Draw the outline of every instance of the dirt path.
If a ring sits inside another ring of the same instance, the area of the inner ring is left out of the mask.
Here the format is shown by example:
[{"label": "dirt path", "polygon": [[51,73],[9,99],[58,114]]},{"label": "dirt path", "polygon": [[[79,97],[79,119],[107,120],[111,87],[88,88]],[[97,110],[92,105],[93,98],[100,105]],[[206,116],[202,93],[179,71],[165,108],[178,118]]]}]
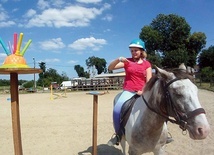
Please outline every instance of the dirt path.
[{"label": "dirt path", "polygon": [[[53,100],[50,100],[50,94],[46,93],[36,94],[22,94],[19,96],[20,100],[20,109],[22,141],[23,155],[87,155],[92,149],[92,129],[93,97],[90,95],[86,95],[86,92],[73,92],[71,93],[67,93],[67,97]],[[214,136],[213,132],[214,126],[214,93],[203,90],[199,90],[199,98],[203,107],[204,107],[207,113],[207,117],[212,130],[208,138],[202,141],[194,141],[190,139],[188,135],[182,135],[182,132],[177,125],[169,123],[169,130],[175,141],[165,147],[169,155],[214,155]],[[112,103],[114,96],[120,91],[109,91],[109,94],[99,96],[98,115],[98,155],[121,155],[121,150],[120,146],[116,147],[110,147],[106,145],[107,142],[113,133],[112,120]],[[9,99],[10,95],[0,95],[0,155],[14,155],[11,115],[11,107]]]}]

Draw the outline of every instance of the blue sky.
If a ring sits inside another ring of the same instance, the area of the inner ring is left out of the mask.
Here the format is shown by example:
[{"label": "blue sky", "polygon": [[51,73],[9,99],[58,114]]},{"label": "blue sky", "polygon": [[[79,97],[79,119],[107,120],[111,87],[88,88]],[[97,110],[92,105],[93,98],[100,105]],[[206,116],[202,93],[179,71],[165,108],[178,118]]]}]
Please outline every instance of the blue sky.
[{"label": "blue sky", "polygon": [[[128,49],[128,45],[132,39],[138,38],[142,27],[149,25],[158,14],[176,14],[185,18],[188,23],[191,27],[191,33],[196,32],[204,32],[207,37],[207,41],[206,48],[214,44],[214,13],[213,8],[214,4],[214,0],[126,0],[0,0],[0,36],[5,43],[9,41],[13,44],[13,33],[24,33],[21,50],[30,38],[32,41],[24,56],[29,66],[33,68],[34,64],[33,58],[35,58],[36,68],[39,68],[38,62],[46,62],[46,67],[56,69],[59,74],[66,73],[69,78],[78,77],[74,68],[75,65],[80,65],[87,71],[85,60],[92,56],[103,58],[107,61],[107,65],[114,59],[120,56],[130,57],[130,53]],[[2,47],[0,45],[0,63],[3,63],[6,55]],[[24,79],[29,80],[33,79],[33,75],[20,75],[18,79]],[[9,79],[9,75],[0,75],[0,79]]]}]

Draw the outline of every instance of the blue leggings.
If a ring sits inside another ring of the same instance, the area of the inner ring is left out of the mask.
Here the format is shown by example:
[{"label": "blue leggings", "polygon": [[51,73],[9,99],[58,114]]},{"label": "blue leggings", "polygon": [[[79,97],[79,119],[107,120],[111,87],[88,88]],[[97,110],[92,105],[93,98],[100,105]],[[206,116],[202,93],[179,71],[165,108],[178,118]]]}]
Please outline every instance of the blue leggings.
[{"label": "blue leggings", "polygon": [[127,91],[123,91],[119,97],[115,105],[114,104],[113,115],[113,121],[114,127],[116,134],[118,134],[120,129],[120,115],[122,107],[125,101],[126,101],[136,94],[137,93]]}]

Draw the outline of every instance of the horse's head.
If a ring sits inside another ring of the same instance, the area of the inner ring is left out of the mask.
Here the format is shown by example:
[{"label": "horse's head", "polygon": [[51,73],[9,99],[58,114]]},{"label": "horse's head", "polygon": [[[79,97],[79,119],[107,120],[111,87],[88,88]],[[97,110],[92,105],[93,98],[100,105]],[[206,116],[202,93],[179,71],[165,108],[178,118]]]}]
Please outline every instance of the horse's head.
[{"label": "horse's head", "polygon": [[[179,124],[182,129],[185,130],[187,129],[189,132],[189,136],[193,139],[202,139],[206,138],[209,133],[210,129],[207,119],[205,115],[205,111],[202,107],[199,101],[198,96],[198,90],[195,84],[191,82],[189,75],[184,72],[183,69],[175,69],[171,71],[167,71],[159,68],[157,67],[158,76],[158,80],[162,82],[162,90],[164,97],[166,110],[169,116],[175,118],[173,119],[168,118],[171,122]],[[172,121],[175,120],[174,122]]]}]

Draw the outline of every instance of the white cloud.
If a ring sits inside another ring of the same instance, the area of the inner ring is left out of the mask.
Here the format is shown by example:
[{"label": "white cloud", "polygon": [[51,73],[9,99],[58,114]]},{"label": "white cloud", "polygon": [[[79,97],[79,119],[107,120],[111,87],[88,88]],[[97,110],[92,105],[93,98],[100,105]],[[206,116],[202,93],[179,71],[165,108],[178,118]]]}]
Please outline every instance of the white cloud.
[{"label": "white cloud", "polygon": [[5,22],[0,22],[0,28],[3,27],[9,27],[13,25],[16,25],[16,23],[12,21],[3,21]]},{"label": "white cloud", "polygon": [[19,9],[18,8],[14,8],[12,11],[13,13],[18,11]]},{"label": "white cloud", "polygon": [[60,60],[56,58],[52,59],[46,59],[42,61],[48,63],[50,62],[52,63],[55,62],[60,62]]},{"label": "white cloud", "polygon": [[0,22],[5,20],[6,19],[6,15],[2,12],[0,12]]},{"label": "white cloud", "polygon": [[91,50],[96,51],[100,50],[100,47],[101,49],[103,45],[107,44],[106,40],[104,39],[96,39],[93,37],[89,37],[91,38],[83,38],[76,40],[76,41],[69,45],[67,46],[69,47],[76,50],[84,50],[88,48],[93,49]]},{"label": "white cloud", "polygon": [[44,10],[42,9],[49,8],[50,7],[48,2],[44,0],[39,0],[37,4],[38,8]]},{"label": "white cloud", "polygon": [[8,16],[5,11],[2,7],[0,3],[0,21],[3,21],[7,19],[8,17]]},{"label": "white cloud", "polygon": [[41,14],[35,14],[31,19],[27,19],[28,21],[28,23],[24,25],[26,25],[26,27],[46,27],[44,26],[53,27],[58,27],[56,28],[65,27],[77,27],[81,26],[81,27],[89,25],[91,20],[95,19],[98,15],[102,14],[103,11],[110,8],[112,6],[110,5],[106,3],[107,4],[104,4],[102,8],[98,9],[93,7],[91,8],[75,5],[71,5],[66,7],[62,9],[54,8],[50,8],[43,11],[42,12]]},{"label": "white cloud", "polygon": [[37,7],[42,10],[49,8],[53,6],[58,8],[62,6],[64,3],[65,5],[65,1],[63,0],[39,0],[37,4]]},{"label": "white cloud", "polygon": [[111,30],[112,29],[108,29],[104,30],[104,32],[110,32]]},{"label": "white cloud", "polygon": [[76,0],[77,2],[84,3],[98,3],[103,1],[101,0]]},{"label": "white cloud", "polygon": [[50,2],[54,5],[52,6],[59,7],[60,7],[64,4],[66,3],[62,0],[53,0]]},{"label": "white cloud", "polygon": [[5,54],[7,53],[0,53],[0,59],[1,61],[5,59],[7,55]]},{"label": "white cloud", "polygon": [[101,19],[108,21],[112,21],[113,17],[113,16],[109,14],[104,17]]},{"label": "white cloud", "polygon": [[73,60],[68,61],[69,64],[75,64],[79,61]]},{"label": "white cloud", "polygon": [[1,3],[0,5],[0,28],[3,27],[9,27],[16,24],[14,21],[10,20],[7,19],[9,19],[9,15],[8,17],[7,12],[5,12],[4,7],[3,9]]},{"label": "white cloud", "polygon": [[107,3],[105,3],[102,9],[103,10],[110,9],[111,7],[111,5]]},{"label": "white cloud", "polygon": [[36,11],[32,9],[30,9],[30,11],[29,9],[25,15],[25,17],[34,17],[32,16],[36,15]]},{"label": "white cloud", "polygon": [[52,51],[61,49],[65,47],[64,43],[63,43],[61,38],[55,38],[57,39],[46,40],[48,41],[39,42],[39,43],[41,47],[41,49],[46,50],[51,50]]}]

